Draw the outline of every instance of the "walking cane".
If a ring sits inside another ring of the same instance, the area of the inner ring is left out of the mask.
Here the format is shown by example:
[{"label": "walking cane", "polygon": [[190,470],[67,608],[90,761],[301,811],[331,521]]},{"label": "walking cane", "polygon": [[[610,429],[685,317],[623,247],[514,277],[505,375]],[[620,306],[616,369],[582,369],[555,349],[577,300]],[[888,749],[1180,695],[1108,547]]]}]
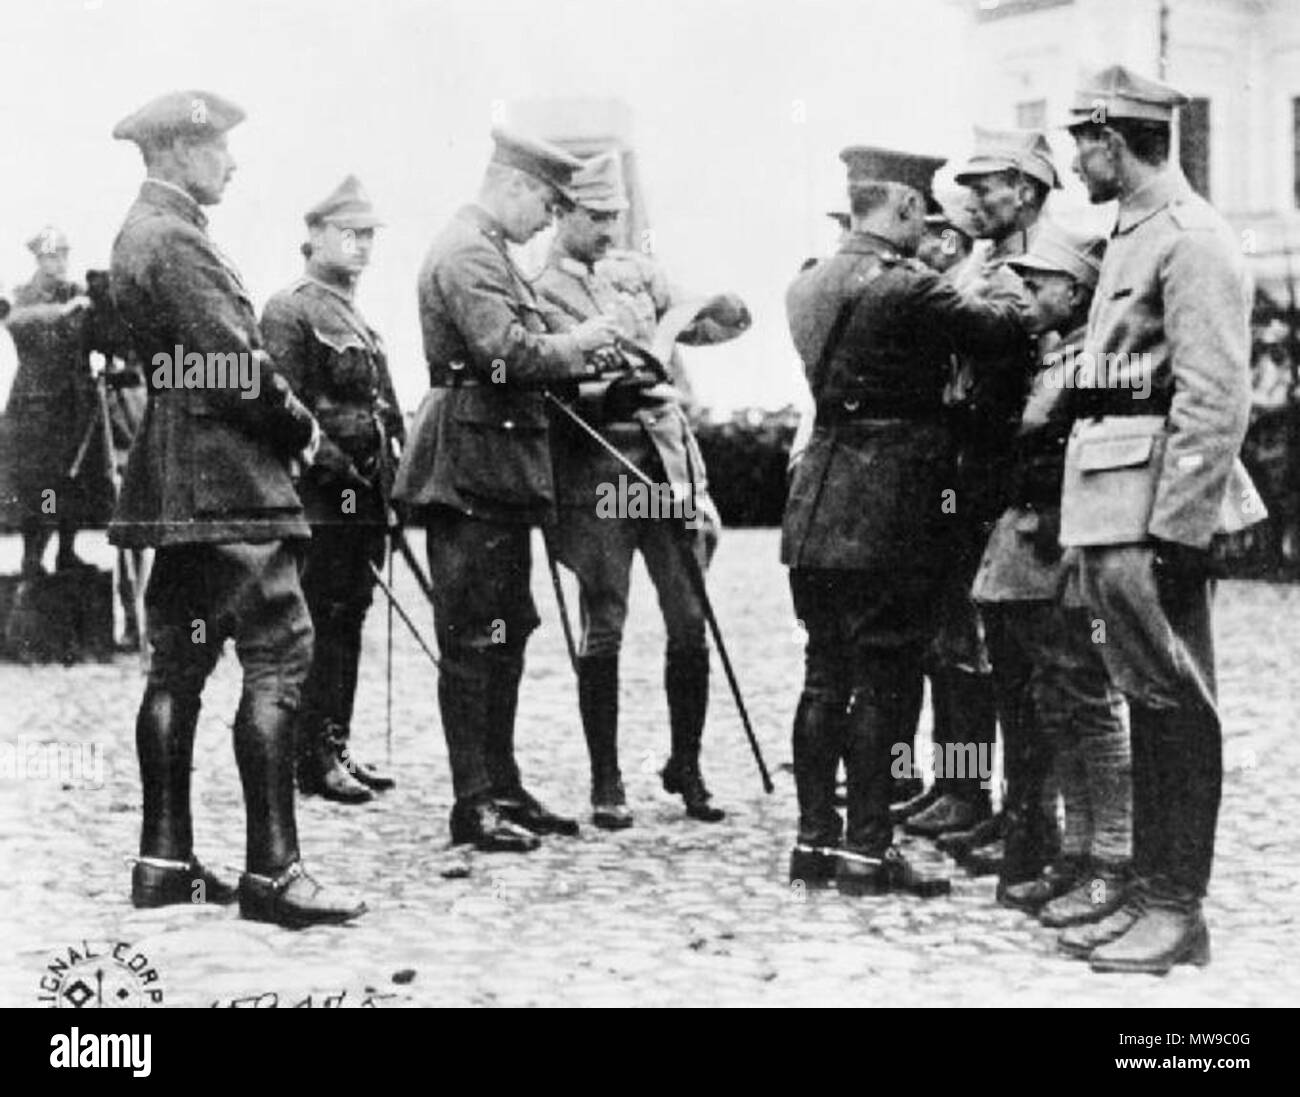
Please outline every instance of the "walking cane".
[{"label": "walking cane", "polygon": [[565,595],[550,537],[544,531],[543,536],[548,566],[557,602],[564,637],[570,662],[575,674],[579,675],[578,657]]},{"label": "walking cane", "polygon": [[369,566],[377,584],[388,599],[390,607],[396,612],[418,643],[435,668],[440,670],[440,663],[410,617],[397,599],[390,585],[385,581],[382,571],[371,561]]},{"label": "walking cane", "polygon": [[[389,601],[387,607],[386,632],[386,760],[390,768],[392,763],[392,691],[393,669],[393,631],[394,615],[393,602]],[[387,563],[388,581],[390,588],[393,584],[394,574],[393,548],[389,542],[387,554]]]},{"label": "walking cane", "polygon": [[[681,539],[678,544],[690,583],[702,606],[708,626],[716,647],[750,747],[759,770],[765,792],[772,794],[774,787],[751,723],[707,590],[702,570],[688,539]],[[556,407],[646,486],[654,490],[655,482],[567,404],[552,393],[544,392],[546,399]]]}]

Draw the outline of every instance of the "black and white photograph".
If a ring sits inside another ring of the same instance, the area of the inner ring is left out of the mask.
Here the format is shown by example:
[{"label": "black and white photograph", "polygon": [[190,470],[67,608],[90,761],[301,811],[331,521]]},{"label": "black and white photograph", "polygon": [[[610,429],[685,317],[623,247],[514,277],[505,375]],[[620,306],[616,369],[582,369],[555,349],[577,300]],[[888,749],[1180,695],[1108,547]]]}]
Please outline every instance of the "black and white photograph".
[{"label": "black and white photograph", "polygon": [[[1249,1071],[1259,1008],[1299,1006],[1300,574],[1300,0],[8,0],[0,25],[0,648],[0,1005],[13,1008],[1087,1008],[1107,1023],[1075,1041],[1098,1074]],[[145,1076],[182,1029],[81,1016],[42,1028],[35,1064]],[[998,1031],[935,1015],[977,1054]]]}]

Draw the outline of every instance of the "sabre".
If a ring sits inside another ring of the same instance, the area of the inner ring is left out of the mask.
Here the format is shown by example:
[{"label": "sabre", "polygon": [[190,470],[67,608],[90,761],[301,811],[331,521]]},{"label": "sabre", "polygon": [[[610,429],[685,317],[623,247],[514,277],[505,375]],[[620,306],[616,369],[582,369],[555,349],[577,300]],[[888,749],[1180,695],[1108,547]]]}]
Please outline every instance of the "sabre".
[{"label": "sabre", "polygon": [[402,620],[423,650],[436,669],[440,669],[440,661],[434,654],[409,616],[398,601],[390,586],[386,583],[380,570],[371,560],[368,565],[378,585],[388,599],[390,605]]},{"label": "sabre", "polygon": [[[706,587],[702,570],[688,540],[683,538],[678,544],[691,585],[702,606],[708,626],[716,647],[750,747],[759,770],[765,792],[772,794],[774,787],[751,723]],[[544,396],[638,479],[653,490],[657,486],[648,476],[566,403],[548,391]]]}]

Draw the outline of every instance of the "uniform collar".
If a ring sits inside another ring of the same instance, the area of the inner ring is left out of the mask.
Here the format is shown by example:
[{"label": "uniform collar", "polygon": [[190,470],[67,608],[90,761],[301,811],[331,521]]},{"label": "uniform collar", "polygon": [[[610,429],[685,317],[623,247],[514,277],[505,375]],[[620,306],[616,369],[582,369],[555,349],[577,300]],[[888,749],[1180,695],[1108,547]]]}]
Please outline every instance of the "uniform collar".
[{"label": "uniform collar", "polygon": [[356,277],[339,272],[333,268],[325,267],[312,263],[309,259],[304,275],[307,281],[341,298],[349,304],[353,301]]},{"label": "uniform collar", "polygon": [[874,254],[889,258],[900,258],[901,254],[896,245],[885,238],[869,232],[854,230],[840,244],[838,251],[842,254]]},{"label": "uniform collar", "polygon": [[147,177],[141,188],[140,196],[154,205],[172,212],[202,229],[206,229],[208,220],[198,203],[189,193],[172,183],[153,177]]},{"label": "uniform collar", "polygon": [[1154,175],[1140,188],[1120,201],[1114,233],[1118,235],[1127,233],[1173,202],[1189,196],[1192,191],[1180,167],[1170,166],[1165,170]]}]

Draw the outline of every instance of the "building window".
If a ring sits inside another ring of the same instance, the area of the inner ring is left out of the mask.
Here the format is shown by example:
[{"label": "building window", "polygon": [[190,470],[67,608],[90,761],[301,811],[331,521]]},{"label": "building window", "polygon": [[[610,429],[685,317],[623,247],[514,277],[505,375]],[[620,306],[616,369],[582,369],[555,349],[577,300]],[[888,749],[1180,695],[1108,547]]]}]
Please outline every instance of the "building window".
[{"label": "building window", "polygon": [[1193,190],[1208,200],[1210,196],[1210,126],[1209,99],[1202,97],[1195,97],[1182,107],[1179,116],[1179,163]]},{"label": "building window", "polygon": [[1046,99],[1036,99],[1017,103],[1015,107],[1015,124],[1018,129],[1040,130],[1046,128]]}]

